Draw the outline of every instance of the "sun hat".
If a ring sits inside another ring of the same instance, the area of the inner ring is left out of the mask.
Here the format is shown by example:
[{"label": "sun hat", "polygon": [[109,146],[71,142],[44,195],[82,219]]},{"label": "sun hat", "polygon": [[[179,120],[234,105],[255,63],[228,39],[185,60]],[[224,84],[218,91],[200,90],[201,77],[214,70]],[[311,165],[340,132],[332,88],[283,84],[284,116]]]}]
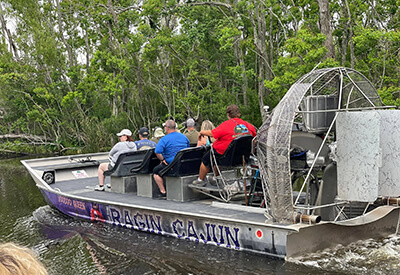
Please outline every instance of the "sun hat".
[{"label": "sun hat", "polygon": [[157,138],[165,136],[165,133],[164,135],[163,130],[159,127],[157,127],[154,132],[154,137]]},{"label": "sun hat", "polygon": [[125,136],[123,135],[128,136],[132,136],[132,132],[128,129],[123,129],[121,132],[116,134],[116,135],[120,137],[121,136]]}]

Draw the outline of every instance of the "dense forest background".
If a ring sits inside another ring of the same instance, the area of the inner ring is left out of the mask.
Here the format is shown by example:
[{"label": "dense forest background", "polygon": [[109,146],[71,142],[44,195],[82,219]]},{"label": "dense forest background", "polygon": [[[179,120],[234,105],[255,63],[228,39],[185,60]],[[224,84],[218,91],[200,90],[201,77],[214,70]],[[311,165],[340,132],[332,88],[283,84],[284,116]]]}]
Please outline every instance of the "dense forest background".
[{"label": "dense forest background", "polygon": [[400,68],[400,16],[399,12],[400,0],[244,0],[209,1],[149,0],[0,0],[0,141],[2,150],[28,150],[28,145],[40,144],[40,150],[90,152],[109,149],[115,140],[115,133],[124,128],[130,128],[135,134],[142,125],[153,129],[171,116],[179,123],[192,116],[199,122],[208,118],[217,125],[225,119],[225,107],[234,102],[241,107],[243,117],[258,127],[265,116],[263,106],[268,105],[272,109],[296,80],[314,68],[343,66],[353,68],[361,72],[375,85],[386,104],[399,106]]}]

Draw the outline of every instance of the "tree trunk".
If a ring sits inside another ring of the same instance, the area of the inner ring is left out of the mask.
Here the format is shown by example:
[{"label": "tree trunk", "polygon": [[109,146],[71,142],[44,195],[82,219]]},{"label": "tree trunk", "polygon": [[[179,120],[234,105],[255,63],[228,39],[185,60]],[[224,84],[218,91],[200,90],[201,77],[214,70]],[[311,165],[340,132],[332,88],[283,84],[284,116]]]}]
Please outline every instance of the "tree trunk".
[{"label": "tree trunk", "polygon": [[90,64],[90,49],[89,40],[88,31],[89,30],[85,29],[85,39],[86,53],[85,58],[86,56],[86,68],[88,71]]},{"label": "tree trunk", "polygon": [[350,46],[350,58],[351,68],[354,69],[355,63],[354,43],[353,38],[352,15],[347,0],[345,0],[346,7],[348,15],[348,23],[349,31],[348,35]]},{"label": "tree trunk", "polygon": [[4,17],[2,6],[0,3],[0,21],[4,38],[6,39],[6,34],[7,36],[10,48],[10,52],[13,53],[14,57],[17,61],[19,60],[19,56],[17,48],[14,42],[13,37],[10,31],[7,27],[7,22]]},{"label": "tree trunk", "polygon": [[[234,38],[236,42],[233,45],[234,49],[233,47],[234,52],[237,62],[237,66],[241,68],[241,78],[242,76],[241,90],[243,98],[243,103],[246,108],[248,105],[247,91],[248,85],[248,79],[246,74],[246,70],[243,51],[242,51],[240,43],[241,43],[242,39],[240,36],[238,36]],[[234,13],[232,9],[230,9],[231,13],[231,15],[236,21],[237,17],[237,13]],[[236,7],[238,5],[238,1],[237,0],[234,2]],[[244,36],[243,32],[241,36]]]},{"label": "tree trunk", "polygon": [[75,64],[71,48],[69,45],[67,40],[65,39],[63,25],[61,8],[59,2],[59,0],[56,0],[57,10],[57,16],[58,22],[59,34],[62,40],[67,51],[69,62],[69,63],[71,67],[75,65]]},{"label": "tree trunk", "polygon": [[[261,4],[257,1],[252,2],[254,6],[254,10],[249,10],[249,16],[251,20],[253,26],[254,32],[254,42],[256,47],[256,51],[258,56],[258,62],[259,66],[258,75],[257,85],[259,106],[260,111],[263,121],[265,121],[267,115],[264,109],[264,96],[266,95],[266,91],[264,83],[266,79],[271,80],[271,76],[270,67],[268,63],[268,56],[266,40],[266,26],[265,13],[259,10]],[[254,14],[251,13],[254,12]]]},{"label": "tree trunk", "polygon": [[327,49],[326,59],[327,58],[335,58],[335,48],[334,48],[332,32],[330,26],[330,17],[329,4],[329,0],[318,0],[319,10],[319,18],[320,30],[326,37],[326,41],[325,39],[324,45]]}]

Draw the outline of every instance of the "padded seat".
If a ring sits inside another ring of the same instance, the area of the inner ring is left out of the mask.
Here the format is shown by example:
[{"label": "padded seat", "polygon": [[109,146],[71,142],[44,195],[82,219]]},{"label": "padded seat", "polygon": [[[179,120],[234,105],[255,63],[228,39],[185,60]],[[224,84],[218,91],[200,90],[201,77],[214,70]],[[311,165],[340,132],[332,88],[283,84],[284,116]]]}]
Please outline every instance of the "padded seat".
[{"label": "padded seat", "polygon": [[251,151],[252,145],[253,136],[249,135],[244,135],[236,138],[232,141],[226,150],[221,158],[219,158],[217,163],[219,166],[230,167],[240,166],[243,165],[243,155],[245,159],[245,163],[247,163],[249,159]]},{"label": "padded seat", "polygon": [[158,174],[161,176],[177,177],[193,175],[197,175],[202,161],[202,158],[205,152],[210,149],[210,145],[196,147],[191,147],[180,150],[176,155],[173,161]]},{"label": "padded seat", "polygon": [[144,174],[151,173],[153,169],[159,162],[154,152],[154,148],[150,149],[130,152],[124,153],[119,156],[115,165],[113,168],[104,172],[104,176],[113,176],[122,177],[131,176],[137,174]]}]

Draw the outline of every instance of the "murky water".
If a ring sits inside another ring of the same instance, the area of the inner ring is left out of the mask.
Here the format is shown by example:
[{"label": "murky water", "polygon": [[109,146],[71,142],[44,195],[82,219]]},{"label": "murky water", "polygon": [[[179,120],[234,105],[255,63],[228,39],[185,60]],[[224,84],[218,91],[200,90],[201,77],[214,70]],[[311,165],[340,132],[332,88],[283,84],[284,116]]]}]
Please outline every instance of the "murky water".
[{"label": "murky water", "polygon": [[47,206],[30,176],[18,160],[0,160],[0,242],[12,241],[29,247],[36,251],[51,274],[216,274],[400,274],[400,236],[394,236],[378,241],[371,240],[357,243],[347,247],[341,246],[289,262],[251,253],[241,252],[140,232],[125,229],[104,224],[73,219],[65,216]]}]

